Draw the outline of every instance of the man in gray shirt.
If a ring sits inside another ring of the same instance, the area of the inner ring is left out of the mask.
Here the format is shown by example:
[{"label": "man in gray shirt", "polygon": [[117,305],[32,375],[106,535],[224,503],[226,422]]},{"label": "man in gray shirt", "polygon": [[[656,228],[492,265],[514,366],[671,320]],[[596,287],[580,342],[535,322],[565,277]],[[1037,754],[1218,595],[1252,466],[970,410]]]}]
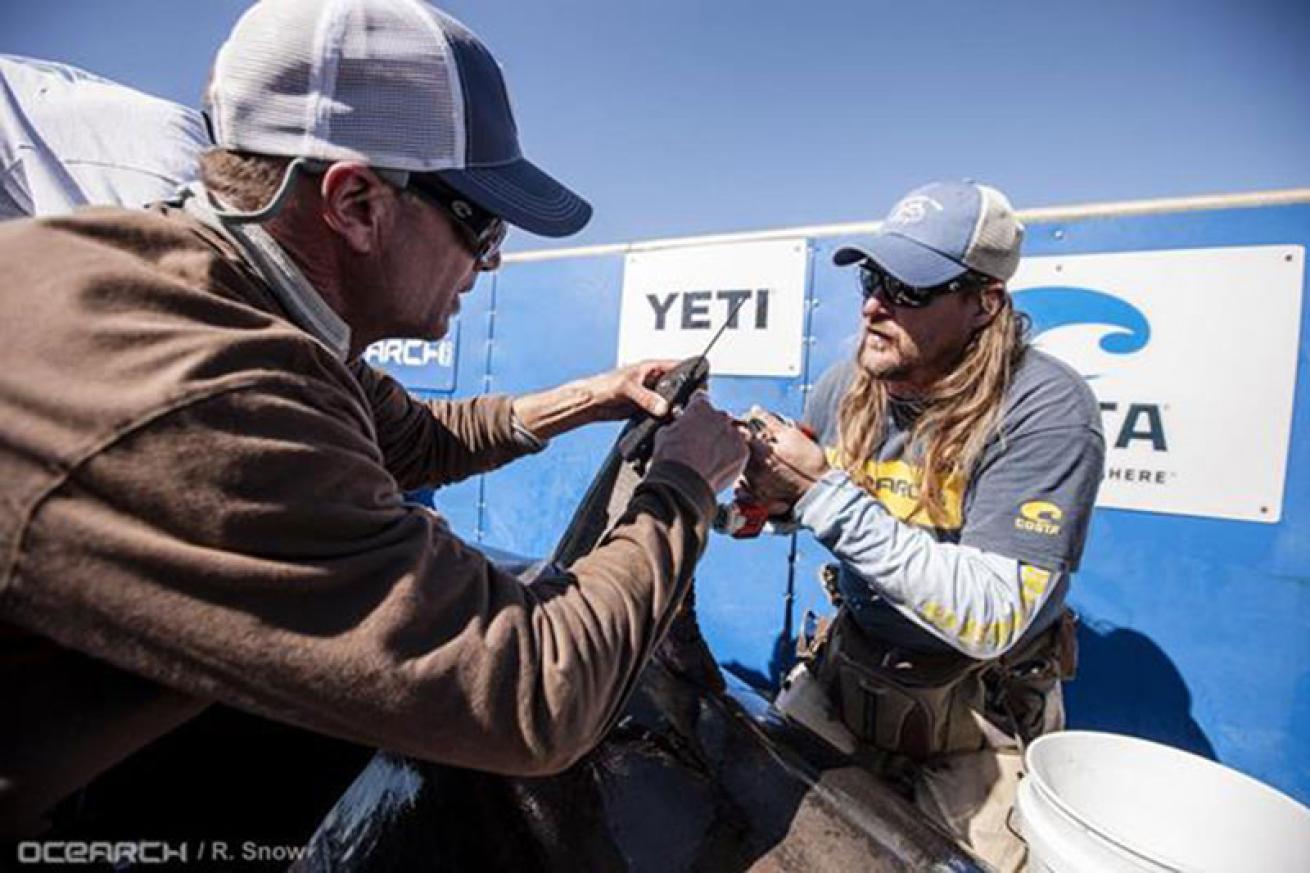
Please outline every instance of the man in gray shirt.
[{"label": "man in gray shirt", "polygon": [[886,759],[907,762],[915,801],[996,867],[1011,870],[1023,861],[1022,847],[1004,826],[1017,782],[1020,743],[1064,724],[1058,679],[1072,674],[1072,623],[1063,607],[1072,574],[1077,568],[1103,466],[1104,446],[1096,400],[1082,379],[1067,366],[1026,345],[1024,319],[1015,312],[1005,284],[1017,270],[1023,230],[1003,194],[984,185],[951,182],[926,185],[903,198],[867,246],[842,248],[833,257],[838,265],[857,265],[863,294],[861,335],[855,358],[835,366],[819,381],[805,414],[814,439],[774,418],[754,448],[745,487],[754,497],[791,512],[839,561],[831,589],[841,608],[801,668],[818,677],[847,730]]}]

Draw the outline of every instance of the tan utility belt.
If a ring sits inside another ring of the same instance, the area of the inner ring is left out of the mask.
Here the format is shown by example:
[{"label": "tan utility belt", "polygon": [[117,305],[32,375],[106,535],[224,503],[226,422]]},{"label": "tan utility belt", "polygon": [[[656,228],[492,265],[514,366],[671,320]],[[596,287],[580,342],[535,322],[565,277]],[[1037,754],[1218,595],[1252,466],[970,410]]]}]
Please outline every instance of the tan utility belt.
[{"label": "tan utility belt", "polygon": [[980,661],[955,653],[929,654],[888,645],[867,635],[843,606],[830,621],[821,620],[814,637],[798,639],[798,652],[829,697],[842,721],[859,740],[878,749],[922,761],[939,755],[983,749],[1021,746],[1053,726],[1046,722],[1046,699],[1057,684],[1074,676],[1077,658],[1076,617],[1066,608],[1050,628],[997,659]]}]

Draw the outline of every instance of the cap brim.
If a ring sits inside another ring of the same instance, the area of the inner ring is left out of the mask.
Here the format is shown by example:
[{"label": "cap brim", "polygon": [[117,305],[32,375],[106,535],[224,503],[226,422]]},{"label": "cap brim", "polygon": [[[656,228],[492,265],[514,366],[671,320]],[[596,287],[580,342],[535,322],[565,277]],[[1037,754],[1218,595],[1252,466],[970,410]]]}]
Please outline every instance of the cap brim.
[{"label": "cap brim", "polygon": [[548,237],[563,237],[577,232],[587,225],[593,210],[586,201],[527,160],[522,158],[511,163],[497,166],[437,171],[436,175],[444,182],[467,197],[479,206],[516,226],[535,234]]},{"label": "cap brim", "polygon": [[880,268],[906,284],[916,287],[931,287],[951,281],[967,271],[968,267],[928,247],[894,233],[884,233],[873,237],[862,245],[842,247],[833,254],[833,262],[839,266],[845,266],[867,259],[871,260]]}]

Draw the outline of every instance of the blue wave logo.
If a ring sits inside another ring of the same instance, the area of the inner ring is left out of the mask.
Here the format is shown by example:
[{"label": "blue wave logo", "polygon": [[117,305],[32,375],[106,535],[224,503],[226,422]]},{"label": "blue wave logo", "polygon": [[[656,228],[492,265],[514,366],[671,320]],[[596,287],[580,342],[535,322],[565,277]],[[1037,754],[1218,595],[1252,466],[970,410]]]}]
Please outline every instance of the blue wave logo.
[{"label": "blue wave logo", "polygon": [[1122,357],[1138,353],[1149,344],[1152,333],[1150,323],[1141,310],[1120,298],[1104,292],[1074,286],[1041,286],[1017,291],[1014,296],[1016,307],[1029,315],[1033,323],[1033,340],[1050,352],[1064,359],[1089,379],[1098,377],[1110,362],[1104,356]]}]

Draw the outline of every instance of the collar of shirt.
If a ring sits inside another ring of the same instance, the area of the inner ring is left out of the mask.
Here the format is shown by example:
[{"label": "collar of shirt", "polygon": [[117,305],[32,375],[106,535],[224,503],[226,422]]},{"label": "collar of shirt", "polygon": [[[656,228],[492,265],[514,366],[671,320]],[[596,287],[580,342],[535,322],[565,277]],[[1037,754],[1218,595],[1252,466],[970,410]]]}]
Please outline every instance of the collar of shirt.
[{"label": "collar of shirt", "polygon": [[919,417],[928,406],[928,402],[922,398],[901,398],[889,395],[887,408],[895,423],[899,427],[907,430],[912,427]]},{"label": "collar of shirt", "polygon": [[241,224],[223,221],[214,208],[224,209],[228,208],[197,182],[186,188],[184,208],[195,217],[233,242],[246,256],[256,271],[265,281],[292,322],[328,347],[339,360],[346,361],[350,346],[350,328],[330,307],[286,252],[266,230],[256,224]]}]

